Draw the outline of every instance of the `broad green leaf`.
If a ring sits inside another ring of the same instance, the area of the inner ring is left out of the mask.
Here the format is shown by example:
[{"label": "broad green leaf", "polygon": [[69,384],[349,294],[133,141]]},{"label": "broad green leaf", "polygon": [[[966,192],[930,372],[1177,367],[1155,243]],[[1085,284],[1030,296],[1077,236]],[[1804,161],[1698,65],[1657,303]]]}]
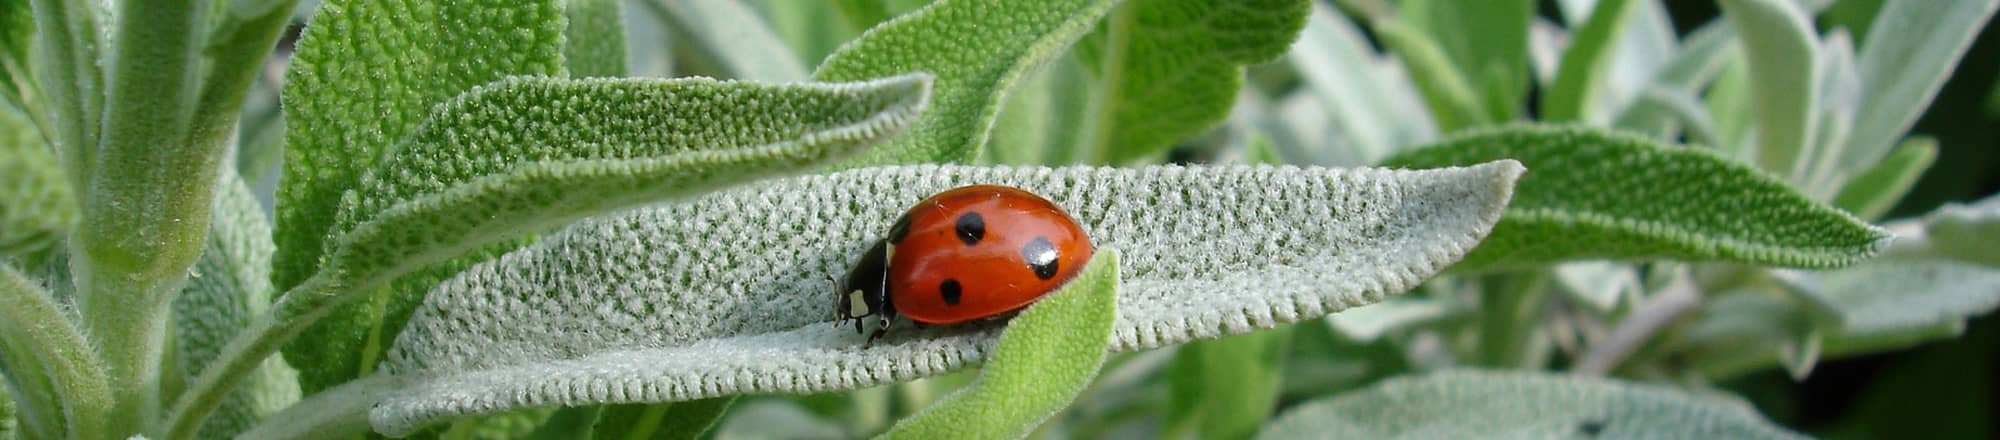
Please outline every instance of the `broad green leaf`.
[{"label": "broad green leaf", "polygon": [[1086,149],[1082,162],[1120,164],[1155,156],[1181,140],[1214,127],[1227,116],[1242,85],[1245,65],[1271,60],[1284,54],[1304,26],[1312,3],[1308,0],[1125,0],[1111,13],[1102,38],[1093,38],[1093,43],[1101,43],[1100,55],[1093,60],[1098,77],[1085,143],[1073,147]]},{"label": "broad green leaf", "polygon": [[1495,0],[1468,2],[1445,0],[1406,0],[1398,3],[1400,15],[1435,40],[1459,71],[1468,78],[1478,78],[1476,86],[1481,93],[1480,107],[1489,121],[1508,121],[1516,118],[1531,81],[1528,63],[1528,31],[1535,14],[1536,2],[1525,0]]},{"label": "broad green leaf", "polygon": [[[507,1],[453,0],[422,7],[401,2],[328,0],[320,5],[298,43],[287,73],[283,97],[287,123],[285,168],[277,193],[273,285],[280,292],[288,291],[318,271],[332,250],[333,226],[345,192],[360,187],[363,174],[418,127],[434,106],[476,86],[513,75],[562,75],[566,12],[561,1]],[[290,359],[310,376],[318,362],[294,357]]]},{"label": "broad green leaf", "polygon": [[1425,111],[1416,89],[1400,64],[1385,55],[1378,54],[1355,24],[1337,10],[1323,2],[1313,2],[1313,9],[1304,29],[1286,57],[1310,91],[1331,114],[1331,121],[1319,123],[1333,126],[1332,131],[1340,140],[1315,139],[1311,144],[1337,143],[1349,145],[1357,159],[1341,165],[1371,164],[1403,147],[1429,141],[1436,135],[1430,114]]},{"label": "broad green leaf", "polygon": [[1856,173],[1870,166],[1886,154],[1907,131],[1930,104],[1963,55],[2000,3],[1995,0],[1888,0],[1876,16],[1858,53],[1860,84],[1865,84],[1852,133],[1842,158],[1842,168]]},{"label": "broad green leaf", "polygon": [[985,144],[1006,94],[1030,72],[1064,53],[1064,49],[1091,29],[1115,2],[1108,0],[1057,0],[1026,2],[997,2],[981,0],[941,0],[878,26],[829,55],[812,76],[818,81],[849,81],[923,70],[938,75],[933,106],[908,134],[842,163],[841,168],[872,164],[926,162],[968,162],[979,157],[977,150]]},{"label": "broad green leaf", "polygon": [[1635,0],[1605,0],[1597,2],[1589,17],[1572,38],[1573,43],[1564,53],[1548,95],[1543,100],[1542,119],[1552,122],[1568,122],[1581,120],[1585,115],[1598,113],[1599,94],[1603,93],[1613,58],[1613,51],[1624,36],[1635,7]]},{"label": "broad green leaf", "polygon": [[997,338],[978,377],[972,383],[896,424],[879,438],[899,439],[976,438],[1023,438],[1073,401],[1096,376],[1104,362],[1118,312],[1116,307],[1120,284],[1118,251],[1112,248],[1102,248],[1074,279],[1019,314]]},{"label": "broad green leaf", "polygon": [[564,62],[569,74],[573,77],[621,77],[626,75],[627,65],[624,21],[622,3],[616,0],[568,0],[565,9],[568,24],[565,31]]},{"label": "broad green leaf", "polygon": [[55,246],[75,224],[78,216],[76,199],[51,148],[26,116],[0,104],[0,257],[28,254]]},{"label": "broad green leaf", "polygon": [[1418,168],[1470,164],[1513,157],[1536,171],[1524,177],[1504,219],[1489,239],[1457,266],[1461,270],[1519,268],[1593,258],[1648,260],[1727,261],[1809,268],[1840,267],[1869,257],[1886,247],[1890,235],[1835,208],[1804,197],[1788,185],[1764,173],[1703,150],[1663,146],[1648,138],[1580,127],[1519,125],[1471,133],[1390,159],[1389,165]]},{"label": "broad green leaf", "polygon": [[1542,373],[1463,370],[1398,377],[1364,389],[1299,405],[1266,426],[1262,439],[1323,438],[1622,438],[1645,437],[1680,438],[1805,438],[1768,421],[1743,402],[1710,397],[1668,387],[1570,375]]},{"label": "broad green leaf", "polygon": [[1393,332],[1421,325],[1463,311],[1450,301],[1421,297],[1401,297],[1347,310],[1328,316],[1326,320],[1330,328],[1342,335],[1357,342],[1373,342]]},{"label": "broad green leaf", "polygon": [[[735,1],[681,0],[646,0],[640,2],[674,30],[676,44],[691,48],[700,61],[727,77],[750,80],[771,81],[798,81],[806,78],[808,71],[772,28],[750,5]],[[884,72],[883,77],[902,72]]]},{"label": "broad green leaf", "polygon": [[1286,327],[1212,340],[1197,341],[1181,346],[1167,371],[1170,403],[1166,436],[1227,439],[1248,438],[1266,421],[1277,406],[1286,353],[1290,348],[1292,328]]},{"label": "broad green leaf", "polygon": [[1377,301],[1408,289],[1455,261],[1497,220],[1521,168],[1509,160],[1472,167],[1418,171],[1241,166],[1114,168],[971,167],[928,165],[869,168],[772,180],[689,200],[580,222],[551,237],[470,270],[432,291],[392,348],[383,371],[415,381],[379,407],[375,419],[406,427],[459,414],[476,414],[527,406],[674,401],[747,393],[795,394],[856,389],[948,372],[979,361],[993,347],[998,325],[899,327],[871,345],[851,328],[831,326],[829,276],[837,276],[913,202],[948,188],[976,182],[1012,185],[1034,191],[1067,208],[1099,248],[1120,249],[1119,315],[1111,345],[1117,351],[1134,351],[1274,327]]},{"label": "broad green leaf", "polygon": [[1425,34],[1390,18],[1375,18],[1369,23],[1383,45],[1401,61],[1437,123],[1439,132],[1449,133],[1462,128],[1481,125],[1492,122],[1481,109],[1480,100],[1466,74],[1455,67],[1438,43]]},{"label": "broad green leaf", "polygon": [[1755,163],[1764,170],[1784,176],[1799,175],[1800,158],[1809,156],[1816,117],[1817,99],[1814,89],[1821,75],[1817,60],[1819,49],[1809,15],[1792,0],[1719,0],[1724,13],[1742,37],[1744,58],[1748,68],[1757,139]]},{"label": "broad green leaf", "polygon": [[2000,267],[2000,196],[1991,196],[1970,204],[1951,203],[1928,214],[1923,220],[1929,243],[1933,251],[1940,256],[1981,264],[1992,267]]},{"label": "broad green leaf", "polygon": [[[176,360],[182,373],[191,376],[210,364],[226,342],[247,326],[251,319],[267,310],[272,297],[269,274],[273,245],[270,240],[270,223],[261,207],[244,182],[229,170],[224,170],[219,194],[211,211],[213,216],[203,254],[192,269],[187,282],[174,304]],[[201,438],[225,438],[239,433],[264,417],[301,398],[295,371],[278,357],[270,357],[253,373],[254,377],[232,392],[202,428]]]},{"label": "broad green leaf", "polygon": [[1910,137],[1892,153],[1847,182],[1833,201],[1834,205],[1851,212],[1862,219],[1877,219],[1888,213],[1909,191],[1936,160],[1938,153],[1938,146],[1935,139],[1927,137]]}]

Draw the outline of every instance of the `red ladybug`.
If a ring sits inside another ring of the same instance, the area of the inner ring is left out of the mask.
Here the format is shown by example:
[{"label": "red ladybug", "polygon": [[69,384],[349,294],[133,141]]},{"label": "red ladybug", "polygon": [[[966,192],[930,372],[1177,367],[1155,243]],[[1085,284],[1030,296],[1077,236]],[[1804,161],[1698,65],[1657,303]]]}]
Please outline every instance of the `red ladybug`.
[{"label": "red ladybug", "polygon": [[1021,309],[1073,278],[1094,253],[1088,237],[1072,218],[1054,203],[1021,189],[995,185],[972,185],[945,191],[921,201],[899,218],[886,237],[875,243],[837,285],[836,323],[852,320],[858,334],[863,328],[861,317],[877,316],[880,324],[868,340],[884,336],[893,318],[899,314],[921,324],[953,324],[993,317]]}]

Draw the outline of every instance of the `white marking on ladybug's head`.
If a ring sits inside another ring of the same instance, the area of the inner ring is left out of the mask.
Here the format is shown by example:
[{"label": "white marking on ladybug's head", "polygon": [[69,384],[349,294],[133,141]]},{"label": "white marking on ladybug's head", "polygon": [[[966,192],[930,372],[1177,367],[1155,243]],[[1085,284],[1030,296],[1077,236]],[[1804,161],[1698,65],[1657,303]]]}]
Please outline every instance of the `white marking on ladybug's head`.
[{"label": "white marking on ladybug's head", "polygon": [[862,290],[852,290],[848,295],[847,316],[854,317],[865,316],[873,313],[866,301],[865,292]]}]

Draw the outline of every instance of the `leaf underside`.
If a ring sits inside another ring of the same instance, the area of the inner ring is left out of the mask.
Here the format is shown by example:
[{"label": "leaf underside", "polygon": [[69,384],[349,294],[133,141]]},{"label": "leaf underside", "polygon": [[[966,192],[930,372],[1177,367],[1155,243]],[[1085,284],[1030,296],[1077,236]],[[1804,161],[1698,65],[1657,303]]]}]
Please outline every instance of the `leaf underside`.
[{"label": "leaf underside", "polygon": [[1465,168],[1417,171],[1250,166],[1110,168],[908,166],[873,168],[763,182],[687,201],[585,221],[534,245],[477,267],[432,291],[392,349],[384,370],[410,379],[409,387],[376,407],[376,425],[392,432],[446,417],[529,406],[684,400],[739,393],[802,393],[854,389],[948,372],[979,361],[993,346],[997,322],[913,329],[905,324],[871,345],[848,327],[834,327],[828,278],[838,275],[912,202],[944,189],[977,182],[1017,185],[1066,206],[1099,247],[1120,249],[1120,297],[1111,346],[1118,351],[1138,350],[1272,327],[1366,304],[1406,290],[1448,266],[1482,237],[1505,204],[1520,167],[1509,160]]},{"label": "leaf underside", "polygon": [[1521,179],[1516,197],[1492,235],[1454,270],[1533,267],[1557,262],[1590,259],[1668,259],[1692,261],[1715,260],[1797,267],[1820,268],[1844,266],[1874,255],[1888,244],[1889,234],[1837,209],[1809,199],[1790,186],[1762,172],[1699,149],[1661,146],[1649,138],[1578,127],[1518,125],[1472,133],[1389,159],[1389,165],[1418,168],[1468,164],[1505,158],[1518,159],[1533,170]]}]

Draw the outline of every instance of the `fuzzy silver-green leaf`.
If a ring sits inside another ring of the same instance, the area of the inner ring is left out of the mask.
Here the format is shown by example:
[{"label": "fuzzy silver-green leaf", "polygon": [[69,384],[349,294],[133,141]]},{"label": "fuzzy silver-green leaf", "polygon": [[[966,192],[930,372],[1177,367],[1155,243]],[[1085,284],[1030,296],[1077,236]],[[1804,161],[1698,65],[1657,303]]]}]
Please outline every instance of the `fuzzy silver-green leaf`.
[{"label": "fuzzy silver-green leaf", "polygon": [[933,72],[938,77],[932,111],[927,112],[910,133],[849,161],[845,165],[930,162],[968,162],[978,157],[977,151],[985,142],[1007,92],[1035,69],[1064,53],[1068,46],[1091,29],[1115,2],[1111,0],[993,1],[984,0],[938,0],[918,10],[876,26],[827,57],[812,76],[817,81],[851,81],[917,71]]},{"label": "fuzzy silver-green leaf", "polygon": [[869,168],[767,181],[676,203],[589,220],[497,260],[477,266],[432,292],[392,348],[384,370],[411,380],[408,390],[377,407],[378,426],[405,427],[443,417],[529,406],[684,400],[739,393],[802,393],[855,389],[948,372],[979,361],[991,348],[1000,327],[992,323],[963,326],[901,327],[872,344],[848,327],[834,327],[830,278],[838,275],[912,203],[944,189],[972,183],[999,183],[1025,188],[1064,206],[1099,247],[1120,249],[1118,316],[1110,346],[1117,351],[1139,350],[1267,328],[1375,302],[1413,287],[1458,259],[1496,222],[1522,169],[1510,160],[1469,167],[1415,171],[1247,166],[1112,168],[909,166]]},{"label": "fuzzy silver-green leaf", "polygon": [[[270,223],[251,191],[234,172],[225,169],[211,213],[210,229],[202,256],[191,270],[188,280],[174,304],[176,361],[180,364],[179,371],[191,377],[211,362],[226,342],[249,323],[252,317],[265,312],[272,297],[269,275],[271,255],[274,249],[270,236]],[[238,434],[262,418],[301,398],[296,372],[279,357],[270,357],[253,373],[254,377],[232,393],[205,424],[200,435],[204,438],[224,438]]]},{"label": "fuzzy silver-green leaf", "polygon": [[1389,159],[1388,164],[1418,168],[1469,164],[1505,158],[1519,159],[1534,171],[1522,178],[1515,200],[1492,237],[1457,267],[1464,270],[1536,266],[1557,262],[1599,258],[1626,259],[1719,260],[1796,267],[1820,268],[1844,266],[1874,255],[1886,246],[1890,235],[1839,210],[1801,195],[1796,189],[1760,171],[1699,149],[1662,146],[1649,138],[1581,127],[1518,125],[1471,133]]},{"label": "fuzzy silver-green leaf", "polygon": [[1360,390],[1299,405],[1266,426],[1259,439],[1351,438],[1392,439],[1447,438],[1697,438],[1780,439],[1805,438],[1768,421],[1743,402],[1704,396],[1672,388],[1581,376],[1523,372],[1489,372],[1466,370],[1396,377]]}]

